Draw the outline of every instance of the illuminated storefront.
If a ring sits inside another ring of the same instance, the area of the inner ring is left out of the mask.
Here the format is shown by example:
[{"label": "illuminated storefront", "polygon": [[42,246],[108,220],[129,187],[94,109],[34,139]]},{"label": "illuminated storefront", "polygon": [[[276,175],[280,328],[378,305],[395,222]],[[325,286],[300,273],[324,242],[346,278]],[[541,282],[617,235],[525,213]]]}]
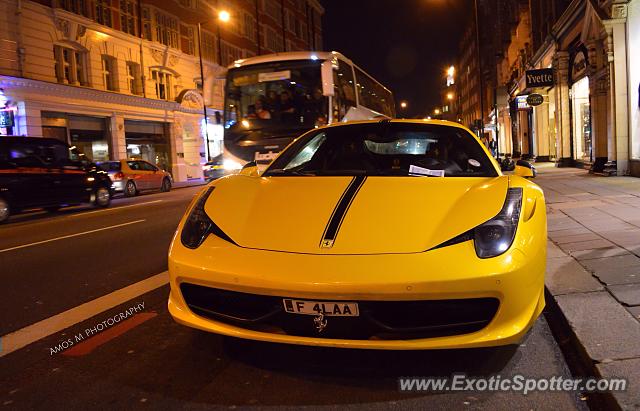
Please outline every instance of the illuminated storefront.
[{"label": "illuminated storefront", "polygon": [[640,177],[640,53],[637,52],[640,50],[640,0],[632,0],[628,6],[628,19],[627,26],[628,30],[627,39],[628,42],[627,47],[629,60],[628,63],[628,76],[629,98],[630,102],[629,107],[630,143],[630,171],[632,175]]},{"label": "illuminated storefront", "polygon": [[591,118],[590,87],[589,78],[587,75],[587,61],[585,53],[582,49],[574,54],[571,71],[571,86],[570,90],[571,106],[571,112],[572,158],[579,163],[588,164],[593,162],[593,152]]}]

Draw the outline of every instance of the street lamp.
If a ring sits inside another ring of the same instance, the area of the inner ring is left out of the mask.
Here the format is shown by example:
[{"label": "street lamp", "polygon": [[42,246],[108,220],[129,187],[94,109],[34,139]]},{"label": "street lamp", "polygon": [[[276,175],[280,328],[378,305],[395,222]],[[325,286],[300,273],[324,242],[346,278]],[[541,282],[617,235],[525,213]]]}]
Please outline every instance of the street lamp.
[{"label": "street lamp", "polygon": [[452,92],[448,92],[450,93],[447,93],[447,99],[449,100],[453,100],[454,98],[454,94]]},{"label": "street lamp", "polygon": [[[202,31],[201,27],[203,22],[198,22],[197,25],[199,56],[199,61],[201,78],[201,82],[203,102],[203,112],[205,128],[205,138],[206,142],[205,147],[205,154],[207,158],[207,162],[211,160],[209,144],[210,143],[209,136],[209,127],[205,95],[205,84],[202,45]],[[217,29],[218,63],[222,67],[221,39],[220,28],[220,22],[224,23],[229,22],[231,17],[229,12],[225,10],[220,10],[218,13]]]},{"label": "street lamp", "polygon": [[439,115],[441,112],[441,110],[437,108],[434,110],[434,114],[437,115]]},{"label": "street lamp", "polygon": [[406,109],[408,107],[408,103],[405,101],[401,101],[400,106],[402,109]]}]

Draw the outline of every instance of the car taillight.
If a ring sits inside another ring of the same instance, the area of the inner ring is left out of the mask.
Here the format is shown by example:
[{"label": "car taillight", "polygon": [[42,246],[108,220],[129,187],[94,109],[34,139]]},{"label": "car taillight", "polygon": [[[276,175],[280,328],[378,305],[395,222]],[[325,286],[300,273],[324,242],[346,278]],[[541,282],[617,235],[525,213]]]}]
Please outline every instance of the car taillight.
[{"label": "car taillight", "polygon": [[124,178],[124,173],[122,172],[118,172],[114,174],[113,177],[114,180],[120,180]]}]

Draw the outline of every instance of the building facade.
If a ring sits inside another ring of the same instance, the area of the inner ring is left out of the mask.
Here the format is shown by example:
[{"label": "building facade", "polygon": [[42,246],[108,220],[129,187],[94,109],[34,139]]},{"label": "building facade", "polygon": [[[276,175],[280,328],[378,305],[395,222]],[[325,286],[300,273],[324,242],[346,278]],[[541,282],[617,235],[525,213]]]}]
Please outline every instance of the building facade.
[{"label": "building facade", "polygon": [[[322,49],[322,6],[315,0],[37,0],[0,0],[0,135],[26,135],[58,138],[78,147],[93,161],[129,158],[141,158],[157,164],[172,173],[176,182],[202,177],[201,164],[222,151],[222,127],[219,120],[223,105],[224,73],[227,66],[237,59],[283,51]],[[229,22],[217,20],[218,11],[229,12]]]},{"label": "building facade", "polygon": [[[497,61],[494,66],[497,76],[492,110],[482,112],[482,122],[489,126],[496,120],[500,153],[517,157],[556,162],[557,166],[573,166],[589,168],[597,173],[640,176],[640,57],[633,50],[640,50],[640,0],[478,0],[480,8],[492,8],[501,12],[480,14],[486,27],[490,27],[495,35],[493,45]],[[491,95],[491,79],[487,76],[482,94]],[[460,62],[465,65],[467,52],[461,47]],[[466,122],[470,116],[463,114]]]}]

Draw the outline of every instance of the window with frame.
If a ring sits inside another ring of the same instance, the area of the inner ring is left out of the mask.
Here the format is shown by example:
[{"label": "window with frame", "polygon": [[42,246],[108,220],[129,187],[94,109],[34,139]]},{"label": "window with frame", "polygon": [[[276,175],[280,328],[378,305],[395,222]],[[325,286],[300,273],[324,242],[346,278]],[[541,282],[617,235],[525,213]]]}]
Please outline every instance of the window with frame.
[{"label": "window with frame", "polygon": [[202,30],[201,33],[202,38],[201,39],[202,54],[202,58],[213,62],[217,60],[216,53],[216,37],[212,34],[206,31]]},{"label": "window with frame", "polygon": [[244,13],[244,18],[243,35],[252,41],[256,42],[256,21],[253,15],[248,13]]},{"label": "window with frame", "polygon": [[263,8],[266,14],[276,21],[276,22],[280,22],[281,16],[281,7],[279,2],[275,0],[263,0]]},{"label": "window with frame", "polygon": [[109,27],[113,27],[112,10],[112,3],[111,5],[112,0],[95,0],[95,15],[94,20],[98,23]]},{"label": "window with frame", "polygon": [[85,62],[86,58],[86,53],[74,49],[69,47],[59,46],[54,46],[55,69],[57,81],[60,83],[76,85],[87,85],[86,66]]},{"label": "window with frame", "polygon": [[178,27],[178,19],[157,11],[154,14],[155,18],[155,29],[156,36],[155,40],[160,43],[167,46],[178,49],[179,45],[178,38],[179,38]]},{"label": "window with frame", "polygon": [[120,0],[120,30],[131,35],[137,36],[137,4],[135,0]]},{"label": "window with frame", "polygon": [[221,44],[222,57],[223,61],[221,65],[226,66],[230,64],[239,59],[243,59],[243,53],[241,49],[230,44],[224,41]]},{"label": "window with frame", "polygon": [[102,55],[101,59],[103,83],[105,90],[113,91],[117,91],[117,76],[115,72],[116,66],[116,60],[114,57],[107,55]]},{"label": "window with frame", "polygon": [[151,11],[150,9],[146,7],[142,9],[142,34],[145,39],[151,41],[153,40],[152,35],[152,30]]},{"label": "window with frame", "polygon": [[172,87],[174,82],[173,75],[167,72],[155,69],[156,70],[151,70],[151,76],[152,80],[155,84],[156,96],[158,99],[170,101],[172,98]]},{"label": "window with frame", "polygon": [[138,95],[142,94],[142,90],[140,70],[140,65],[134,62],[129,61],[126,63],[127,71],[126,76],[128,89],[131,94]]},{"label": "window with frame", "polygon": [[183,24],[180,24],[181,51],[187,54],[193,55],[195,54],[194,39],[194,30],[193,28]]},{"label": "window with frame", "polygon": [[89,8],[86,0],[59,0],[58,5],[62,8],[67,11],[87,17],[91,17],[91,12]]},{"label": "window with frame", "polygon": [[276,52],[282,51],[283,47],[283,37],[274,30],[269,27],[265,27],[266,33],[266,45],[271,51]]}]

